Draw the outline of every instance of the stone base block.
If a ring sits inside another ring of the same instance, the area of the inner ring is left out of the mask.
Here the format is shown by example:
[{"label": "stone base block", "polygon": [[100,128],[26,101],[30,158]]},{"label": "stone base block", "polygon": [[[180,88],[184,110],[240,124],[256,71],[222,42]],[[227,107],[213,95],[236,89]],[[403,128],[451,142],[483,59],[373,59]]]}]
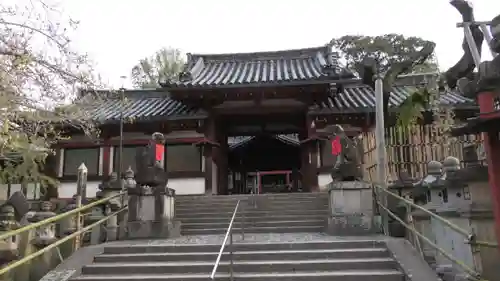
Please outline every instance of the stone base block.
[{"label": "stone base block", "polygon": [[328,220],[327,232],[329,235],[344,236],[351,236],[376,234],[377,232],[376,228],[372,223],[372,218],[365,217],[355,214],[352,215],[348,214],[344,214],[342,215],[337,215],[331,216]]},{"label": "stone base block", "polygon": [[163,239],[179,237],[180,236],[181,222],[179,221],[171,221],[166,219],[161,221],[142,221],[128,222],[127,229],[128,227],[127,235],[127,239],[155,239],[153,238]]}]

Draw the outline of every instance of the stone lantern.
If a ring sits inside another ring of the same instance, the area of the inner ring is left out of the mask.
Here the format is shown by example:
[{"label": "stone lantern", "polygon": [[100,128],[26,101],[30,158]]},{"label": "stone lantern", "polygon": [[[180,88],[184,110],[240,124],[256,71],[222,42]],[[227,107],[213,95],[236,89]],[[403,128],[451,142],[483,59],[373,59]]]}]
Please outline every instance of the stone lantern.
[{"label": "stone lantern", "polygon": [[470,193],[468,189],[467,183],[468,177],[461,169],[460,164],[460,159],[450,156],[443,161],[443,165],[445,176],[445,184],[446,198],[443,197],[443,204],[440,210],[452,208],[453,209],[462,206],[468,205],[470,202]]},{"label": "stone lantern", "polygon": [[[15,235],[0,242],[0,265],[16,260],[19,256],[19,251],[18,246],[19,236]],[[10,205],[4,205],[0,207],[0,235],[16,229],[20,228],[20,224],[17,221],[15,217],[15,209]]]},{"label": "stone lantern", "polygon": [[[408,171],[402,170],[398,175],[398,179],[393,183],[389,186],[389,190],[394,193],[408,200],[412,201],[411,193],[414,188],[415,179],[414,181],[407,172]],[[387,196],[387,204],[390,210],[400,218],[404,220],[406,219],[407,213],[410,208],[407,204],[392,196]],[[392,237],[405,237],[406,228],[393,218],[389,218],[389,231]]]},{"label": "stone lantern", "polygon": [[[117,173],[113,172],[110,176],[99,185],[99,189],[101,190],[100,196],[104,198],[116,195],[123,191],[124,180],[118,178]],[[117,239],[118,223],[117,216],[111,216],[106,222],[106,237],[108,241],[113,241]],[[125,204],[123,198],[119,197],[115,197],[107,202],[104,206],[104,214],[109,215],[114,212],[118,211]]]},{"label": "stone lantern", "polygon": [[[439,196],[440,192],[444,189],[442,168],[442,164],[437,161],[429,161],[427,165],[427,175],[416,183],[411,193],[411,196],[415,204],[419,205],[428,210],[432,211],[440,205],[441,200]],[[417,208],[408,210],[408,221],[413,224],[416,230],[430,240],[435,242],[435,233],[431,230],[433,223],[432,217],[427,213]],[[426,261],[433,265],[436,253],[434,249],[425,243],[420,243]],[[416,242],[419,238],[411,234],[410,239]]]},{"label": "stone lantern", "polygon": [[[116,171],[110,174],[108,178],[103,181],[99,186],[99,197],[102,198],[113,196],[119,193],[123,190],[122,184],[122,180],[118,178]],[[122,207],[122,201],[120,197],[116,197],[105,203],[112,209],[110,210],[116,211]]]},{"label": "stone lantern", "polygon": [[[476,229],[483,231],[489,227],[493,230],[492,225],[488,226],[491,222],[491,209],[485,209],[486,205],[482,205],[481,201],[473,202],[469,186],[479,181],[480,175],[487,175],[487,171],[487,167],[482,167],[476,163],[467,165],[465,168],[461,168],[459,159],[449,156],[443,162],[443,167],[444,173],[443,182],[446,192],[446,198],[442,198],[441,205],[435,208],[435,213],[453,224],[470,233],[471,237],[475,235]],[[464,242],[465,237],[436,219],[432,218],[431,223],[432,230],[435,235],[435,241],[438,246],[468,266],[480,272],[483,266],[479,253],[470,245]],[[436,254],[437,271],[444,276],[455,276],[455,278],[464,278],[467,274],[459,267],[440,254]],[[477,237],[485,237],[484,234],[479,233]],[[487,176],[483,180],[487,185]],[[493,258],[488,255],[488,259]],[[476,187],[480,190],[481,186]]]},{"label": "stone lantern", "polygon": [[136,187],[136,182],[134,178],[135,175],[133,170],[132,170],[130,166],[125,173],[124,187],[126,191],[127,190],[132,188],[132,189]]},{"label": "stone lantern", "polygon": [[393,192],[406,199],[411,199],[411,192],[413,189],[416,182],[416,180],[412,178],[406,170],[403,170],[398,173],[398,177],[396,181],[392,183],[389,187],[389,189]]},{"label": "stone lantern", "polygon": [[[62,237],[67,236],[75,232],[76,230],[76,226],[77,214],[75,214],[66,217],[60,221],[59,236]],[[76,199],[76,195],[74,195],[69,203],[63,208],[61,210],[63,213],[68,212],[77,208]]]},{"label": "stone lantern", "polygon": [[426,205],[426,207],[430,208],[440,200],[438,200],[440,189],[443,187],[442,180],[443,175],[442,170],[442,164],[437,161],[429,161],[427,165],[427,175],[415,184],[413,189],[411,192],[411,197],[415,204],[422,205]]},{"label": "stone lantern", "polygon": [[[130,166],[125,172],[124,177],[125,175],[124,184],[123,182],[124,189],[127,193],[124,197],[124,201],[123,199],[124,204],[128,205],[129,195],[128,197],[128,191],[130,190],[134,190],[137,184],[134,177],[136,175]],[[123,212],[118,215],[118,239],[125,239],[127,234],[127,230],[128,212]]]},{"label": "stone lantern", "polygon": [[[33,244],[38,247],[44,247],[52,243],[57,240],[56,235],[56,223],[54,222],[38,227],[35,232],[35,237],[33,241]],[[53,217],[57,214],[52,211],[52,203],[49,201],[43,201],[40,206],[40,211],[37,211],[33,217],[31,218],[30,222],[39,222],[52,217]]]}]

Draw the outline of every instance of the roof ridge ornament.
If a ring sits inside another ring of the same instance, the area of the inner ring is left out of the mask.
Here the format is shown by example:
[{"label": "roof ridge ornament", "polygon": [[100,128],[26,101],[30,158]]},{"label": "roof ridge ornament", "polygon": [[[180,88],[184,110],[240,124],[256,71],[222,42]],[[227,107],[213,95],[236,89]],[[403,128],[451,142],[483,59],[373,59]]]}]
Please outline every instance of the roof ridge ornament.
[{"label": "roof ridge ornament", "polygon": [[[334,47],[333,42],[330,42],[325,45],[326,49],[324,54],[320,54],[320,56],[324,56],[325,58],[323,67],[323,71],[324,71],[329,75],[333,75],[338,74],[339,70],[339,65],[338,61],[340,57],[339,53]],[[319,62],[322,63],[322,61]]]}]

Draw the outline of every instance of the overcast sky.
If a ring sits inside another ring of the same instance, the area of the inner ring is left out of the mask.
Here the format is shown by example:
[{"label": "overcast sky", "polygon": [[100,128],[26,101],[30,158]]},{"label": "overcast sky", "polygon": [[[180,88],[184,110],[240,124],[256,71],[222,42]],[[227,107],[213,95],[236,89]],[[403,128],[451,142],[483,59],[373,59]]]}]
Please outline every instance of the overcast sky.
[{"label": "overcast sky", "polygon": [[[410,36],[419,36],[437,43],[436,51],[440,66],[444,69],[454,64],[461,55],[462,30],[455,27],[460,18],[458,12],[450,5],[448,0],[422,0],[418,1],[404,0],[309,0],[303,1],[257,0],[248,1],[228,0],[120,0],[62,0],[65,11],[81,22],[75,38],[79,51],[88,52],[98,65],[98,70],[107,81],[116,87],[120,86],[120,76],[130,76],[130,70],[138,60],[152,54],[161,47],[176,47],[184,52],[199,53],[220,53],[265,51],[322,46],[332,38],[350,34],[377,35],[387,33],[400,33]],[[500,13],[500,0],[474,0],[476,20],[490,20]],[[485,52],[485,58],[489,58],[489,52]]]}]

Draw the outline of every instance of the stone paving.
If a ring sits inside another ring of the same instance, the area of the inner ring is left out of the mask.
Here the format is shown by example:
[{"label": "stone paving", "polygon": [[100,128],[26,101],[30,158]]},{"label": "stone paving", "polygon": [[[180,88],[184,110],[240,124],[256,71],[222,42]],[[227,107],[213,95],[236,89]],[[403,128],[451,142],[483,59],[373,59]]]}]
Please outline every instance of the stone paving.
[{"label": "stone paving", "polygon": [[[360,240],[383,240],[387,237],[381,236],[356,236],[352,237],[346,236],[331,236],[321,233],[280,233],[258,234],[245,234],[245,239],[241,240],[241,233],[234,233],[233,240],[236,243],[281,243],[298,242],[325,241]],[[204,235],[202,236],[184,236],[173,239],[123,241],[119,241],[105,244],[107,246],[141,245],[171,245],[194,244],[222,244],[225,235]]]}]

